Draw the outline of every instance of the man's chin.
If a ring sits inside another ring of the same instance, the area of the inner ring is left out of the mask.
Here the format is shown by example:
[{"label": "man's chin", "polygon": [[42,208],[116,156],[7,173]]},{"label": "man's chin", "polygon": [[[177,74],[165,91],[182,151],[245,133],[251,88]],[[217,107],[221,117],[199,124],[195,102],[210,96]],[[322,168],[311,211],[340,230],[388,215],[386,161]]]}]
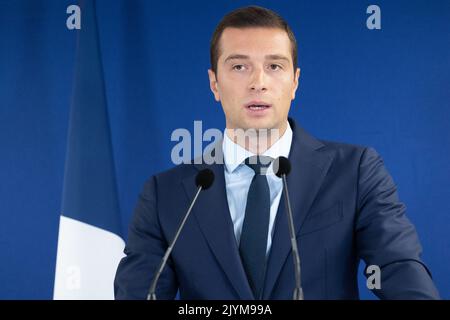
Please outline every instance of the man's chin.
[{"label": "man's chin", "polygon": [[245,130],[252,130],[250,129],[257,130],[267,130],[280,129],[278,125],[272,120],[268,120],[248,121],[243,128]]}]

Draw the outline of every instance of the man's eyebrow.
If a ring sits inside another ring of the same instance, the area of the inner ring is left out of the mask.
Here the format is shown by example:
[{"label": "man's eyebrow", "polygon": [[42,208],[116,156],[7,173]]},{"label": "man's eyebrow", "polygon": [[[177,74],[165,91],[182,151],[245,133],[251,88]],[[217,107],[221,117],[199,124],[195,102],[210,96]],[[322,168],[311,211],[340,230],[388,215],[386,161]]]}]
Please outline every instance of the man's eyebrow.
[{"label": "man's eyebrow", "polygon": [[290,62],[289,58],[283,55],[277,54],[273,54],[269,55],[266,55],[265,58],[269,60],[287,60],[285,61]]},{"label": "man's eyebrow", "polygon": [[[279,54],[271,54],[265,56],[265,59],[270,60],[284,60],[288,62],[290,62],[289,58],[283,55]],[[247,55],[239,54],[231,54],[225,59],[225,63],[231,60],[241,59],[246,60],[250,59],[251,58]]]},{"label": "man's eyebrow", "polygon": [[238,54],[233,54],[231,55],[226,58],[224,62],[226,63],[226,62],[230,60],[241,59],[247,59],[247,61],[250,57],[248,55]]}]

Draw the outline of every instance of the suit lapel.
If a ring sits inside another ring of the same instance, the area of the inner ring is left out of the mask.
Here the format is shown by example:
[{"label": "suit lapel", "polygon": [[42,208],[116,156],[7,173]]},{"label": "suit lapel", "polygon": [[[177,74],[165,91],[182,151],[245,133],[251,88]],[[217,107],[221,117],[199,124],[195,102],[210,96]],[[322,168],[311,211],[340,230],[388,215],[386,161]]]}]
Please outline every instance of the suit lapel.
[{"label": "suit lapel", "polygon": [[[203,164],[194,166],[200,170],[206,168],[210,169],[214,172],[215,180],[212,186],[208,190],[202,191],[193,209],[193,213],[210,248],[223,270],[241,299],[250,300],[254,298],[244,270],[241,261],[235,237],[227,200],[224,173],[224,166],[220,164],[207,165]],[[183,181],[184,188],[190,199],[194,197],[196,189],[195,186],[195,175],[188,178]]]},{"label": "suit lapel", "polygon": [[[210,168],[215,173],[215,180],[210,189],[202,191],[193,209],[193,214],[211,250],[228,278],[241,299],[250,300],[254,298],[242,265],[232,223],[228,205],[224,175],[224,164],[205,165],[196,163],[195,167],[199,170]],[[289,159],[292,166],[291,172],[287,178],[296,233],[298,235],[313,201],[332,162],[334,156],[323,150],[324,145],[304,131],[301,127],[297,127],[293,120],[289,119],[291,127],[294,133]],[[291,250],[284,199],[283,194],[278,208],[270,254],[268,259],[263,299],[270,299],[273,290],[282,268]],[[196,192],[195,183],[195,174],[182,181],[189,200],[193,198]],[[301,256],[305,257],[306,253],[300,252]]]},{"label": "suit lapel", "polygon": [[[301,128],[296,126],[294,121],[290,118],[290,123],[294,133],[289,158],[292,169],[287,179],[296,233],[297,236],[300,231],[308,212],[334,157],[323,149],[324,145],[319,141],[308,134]],[[277,214],[272,242],[271,250],[268,261],[263,299],[269,299],[273,290],[282,268],[291,249],[285,206],[284,195],[282,195],[278,209]],[[307,253],[300,252],[301,257],[305,257]]]}]

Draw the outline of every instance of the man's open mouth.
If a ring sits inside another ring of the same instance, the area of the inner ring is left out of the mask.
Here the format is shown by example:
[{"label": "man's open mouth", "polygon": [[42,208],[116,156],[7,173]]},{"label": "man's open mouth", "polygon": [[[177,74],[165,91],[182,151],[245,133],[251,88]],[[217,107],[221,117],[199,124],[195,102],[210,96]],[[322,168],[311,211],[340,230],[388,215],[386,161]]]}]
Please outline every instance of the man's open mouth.
[{"label": "man's open mouth", "polygon": [[246,108],[252,111],[262,111],[271,107],[271,105],[270,104],[265,102],[266,101],[262,101],[254,100],[256,101],[251,101],[245,105]]},{"label": "man's open mouth", "polygon": [[247,106],[248,109],[253,110],[261,110],[266,109],[270,107],[270,105],[251,105]]}]

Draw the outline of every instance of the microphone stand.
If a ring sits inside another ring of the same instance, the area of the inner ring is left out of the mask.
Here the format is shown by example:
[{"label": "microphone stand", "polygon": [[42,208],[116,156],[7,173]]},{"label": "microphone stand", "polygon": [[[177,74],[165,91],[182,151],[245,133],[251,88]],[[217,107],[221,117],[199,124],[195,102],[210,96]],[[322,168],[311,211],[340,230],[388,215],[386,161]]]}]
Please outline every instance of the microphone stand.
[{"label": "microphone stand", "polygon": [[147,300],[157,300],[155,290],[156,292],[156,287],[158,280],[169,257],[171,253],[181,231],[200,193],[203,187],[200,185],[195,196],[192,201],[190,206],[185,216],[181,222],[173,239],[166,251],[164,256],[160,264],[157,272],[152,282],[149,292],[147,296]]},{"label": "microphone stand", "polygon": [[285,202],[288,219],[288,223],[291,243],[293,256],[294,260],[295,276],[295,287],[293,296],[293,300],[304,300],[303,291],[301,285],[301,274],[300,259],[296,239],[292,213],[286,177],[286,174],[282,174],[282,178],[285,192],[284,191],[285,197]]}]

